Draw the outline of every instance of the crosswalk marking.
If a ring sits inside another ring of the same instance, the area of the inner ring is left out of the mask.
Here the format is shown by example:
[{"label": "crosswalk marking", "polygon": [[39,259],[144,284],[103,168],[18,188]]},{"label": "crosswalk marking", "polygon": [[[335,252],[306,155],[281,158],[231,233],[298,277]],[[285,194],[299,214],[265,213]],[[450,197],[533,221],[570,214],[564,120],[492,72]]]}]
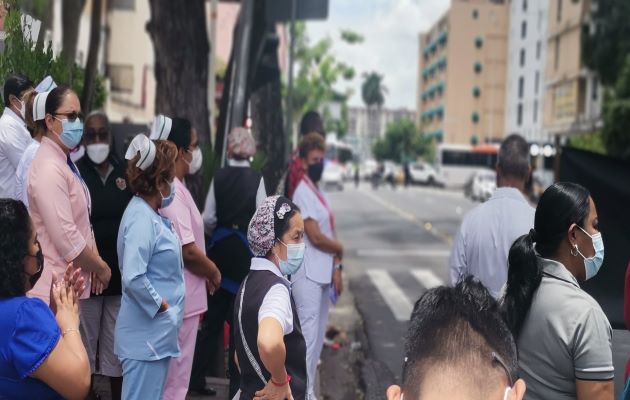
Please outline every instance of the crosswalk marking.
[{"label": "crosswalk marking", "polygon": [[434,287],[441,286],[445,283],[434,273],[430,270],[426,269],[415,269],[410,271],[411,273],[420,284],[428,290]]},{"label": "crosswalk marking", "polygon": [[432,248],[422,249],[400,249],[402,250],[394,249],[374,249],[358,249],[356,254],[360,257],[384,257],[399,256],[422,257],[439,257],[441,258],[450,256],[450,249],[436,249]]},{"label": "crosswalk marking", "polygon": [[407,321],[410,317],[413,306],[411,302],[391,277],[387,271],[383,270],[372,269],[366,271],[368,276],[395,317],[399,321]]}]

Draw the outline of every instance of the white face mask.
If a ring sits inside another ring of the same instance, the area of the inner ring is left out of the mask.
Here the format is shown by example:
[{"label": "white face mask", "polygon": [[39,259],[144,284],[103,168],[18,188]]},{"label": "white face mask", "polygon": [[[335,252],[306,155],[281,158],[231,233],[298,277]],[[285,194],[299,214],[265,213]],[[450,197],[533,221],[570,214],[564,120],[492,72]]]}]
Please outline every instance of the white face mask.
[{"label": "white face mask", "polygon": [[196,173],[201,169],[203,161],[203,155],[200,148],[198,146],[192,153],[192,159],[190,163],[188,163],[189,167],[189,174],[192,175]]},{"label": "white face mask", "polygon": [[91,161],[98,165],[102,164],[107,158],[109,154],[110,150],[110,145],[103,143],[98,143],[94,144],[86,145],[86,152]]}]

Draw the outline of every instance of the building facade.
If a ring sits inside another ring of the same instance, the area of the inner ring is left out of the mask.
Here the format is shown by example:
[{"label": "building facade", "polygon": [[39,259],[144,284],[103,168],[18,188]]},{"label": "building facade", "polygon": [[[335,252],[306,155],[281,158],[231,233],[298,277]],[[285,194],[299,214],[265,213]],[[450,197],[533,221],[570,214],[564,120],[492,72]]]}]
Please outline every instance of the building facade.
[{"label": "building facade", "polygon": [[591,0],[549,0],[546,66],[545,78],[546,82],[544,104],[544,131],[549,137],[560,134],[564,136],[594,131],[601,125],[602,90],[595,75],[584,67],[582,62],[581,41],[582,35],[587,33],[583,27],[588,26],[591,7]]},{"label": "building facade", "polygon": [[416,121],[417,117],[415,112],[404,108],[394,109],[381,108],[380,111],[374,110],[369,110],[365,107],[350,107],[348,110],[348,132],[345,141],[351,143],[355,152],[365,159],[370,157],[373,144],[378,140],[384,138],[389,124],[403,120]]},{"label": "building facade", "polygon": [[418,77],[417,120],[425,133],[431,135],[439,142],[458,144],[467,144],[503,138],[505,131],[505,97],[506,63],[508,40],[508,6],[504,0],[452,0],[450,9],[427,31],[421,34],[419,44],[420,57]]},{"label": "building facade", "polygon": [[506,93],[506,102],[505,133],[518,133],[533,143],[540,143],[548,140],[543,130],[543,116],[545,92],[545,80],[547,37],[548,9],[549,3],[545,1],[525,0],[512,0],[509,5],[510,11],[507,84]]}]

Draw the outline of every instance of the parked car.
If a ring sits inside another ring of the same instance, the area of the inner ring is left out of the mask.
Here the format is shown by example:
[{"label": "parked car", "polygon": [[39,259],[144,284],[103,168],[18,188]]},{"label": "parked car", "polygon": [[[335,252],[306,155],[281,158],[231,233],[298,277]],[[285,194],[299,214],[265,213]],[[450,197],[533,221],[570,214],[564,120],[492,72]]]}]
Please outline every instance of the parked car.
[{"label": "parked car", "polygon": [[469,185],[468,194],[472,200],[484,202],[490,198],[496,189],[496,172],[491,170],[485,170],[483,171],[478,171],[474,173],[471,179],[471,184]]},{"label": "parked car", "polygon": [[344,186],[343,180],[344,176],[344,171],[343,167],[339,164],[335,162],[326,162],[325,165],[322,177],[322,183],[324,189],[334,188],[338,190],[343,190]]},{"label": "parked car", "polygon": [[418,162],[410,164],[409,168],[410,178],[412,183],[416,183],[428,185],[436,185],[438,182],[438,176],[436,170],[430,165],[426,163],[422,162]]}]

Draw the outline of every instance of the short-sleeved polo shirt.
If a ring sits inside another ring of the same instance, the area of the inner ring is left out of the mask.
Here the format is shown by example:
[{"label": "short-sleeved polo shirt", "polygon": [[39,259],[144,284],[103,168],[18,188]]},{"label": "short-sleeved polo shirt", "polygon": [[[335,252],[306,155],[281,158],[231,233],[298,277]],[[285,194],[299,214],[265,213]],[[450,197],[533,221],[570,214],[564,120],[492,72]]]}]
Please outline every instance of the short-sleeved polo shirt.
[{"label": "short-sleeved polo shirt", "polygon": [[542,281],[532,300],[531,306],[518,339],[520,377],[527,383],[527,399],[576,399],[576,379],[585,380],[609,380],[614,378],[614,369],[612,357],[612,330],[608,320],[598,303],[587,293],[581,289],[575,277],[561,264],[552,260],[539,258],[543,271]]}]

